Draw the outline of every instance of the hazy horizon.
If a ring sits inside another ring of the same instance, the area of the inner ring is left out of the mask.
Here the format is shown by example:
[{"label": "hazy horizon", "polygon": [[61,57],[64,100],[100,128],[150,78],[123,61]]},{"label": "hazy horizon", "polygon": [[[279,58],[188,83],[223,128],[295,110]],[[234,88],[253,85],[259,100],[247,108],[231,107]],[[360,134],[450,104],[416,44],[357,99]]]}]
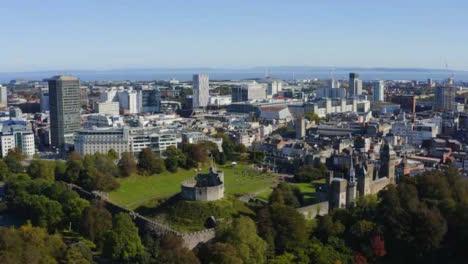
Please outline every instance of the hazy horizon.
[{"label": "hazy horizon", "polygon": [[0,72],[0,82],[4,83],[14,79],[41,80],[55,75],[66,74],[71,74],[76,76],[85,81],[105,81],[140,80],[144,81],[153,80],[167,80],[173,78],[183,81],[190,80],[193,74],[198,73],[205,73],[209,74],[211,80],[237,80],[270,77],[288,80],[293,79],[309,79],[313,78],[326,79],[333,77],[337,79],[347,79],[349,72],[356,72],[360,74],[362,80],[368,80],[380,79],[389,80],[425,80],[429,78],[436,80],[440,80],[445,79],[450,76],[454,77],[456,81],[468,81],[468,71],[459,71],[443,69],[403,68],[391,68],[335,67],[301,66],[278,66],[264,67],[258,66],[256,67],[233,68],[198,67],[184,68],[166,68],[162,67],[154,68],[135,68],[100,70],[57,70],[26,72]]}]

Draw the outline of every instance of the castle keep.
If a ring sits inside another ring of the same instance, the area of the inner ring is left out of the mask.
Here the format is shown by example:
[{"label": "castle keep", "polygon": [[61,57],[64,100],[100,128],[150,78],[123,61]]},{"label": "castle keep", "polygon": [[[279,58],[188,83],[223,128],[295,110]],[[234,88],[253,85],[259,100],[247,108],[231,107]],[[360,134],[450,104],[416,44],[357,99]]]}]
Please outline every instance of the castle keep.
[{"label": "castle keep", "polygon": [[199,201],[210,201],[219,200],[224,197],[224,175],[222,171],[217,171],[214,167],[210,167],[209,173],[205,174],[200,173],[196,177],[182,182],[181,187],[181,194],[182,198],[186,200]]}]

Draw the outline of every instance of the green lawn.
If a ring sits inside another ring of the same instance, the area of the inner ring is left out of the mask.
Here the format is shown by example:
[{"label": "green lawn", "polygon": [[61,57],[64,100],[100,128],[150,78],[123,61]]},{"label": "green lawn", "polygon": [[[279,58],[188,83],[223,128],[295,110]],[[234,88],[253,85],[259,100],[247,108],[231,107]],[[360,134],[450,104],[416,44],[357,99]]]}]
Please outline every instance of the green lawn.
[{"label": "green lawn", "polygon": [[[177,173],[165,172],[159,175],[145,176],[135,175],[127,178],[119,179],[120,187],[115,191],[109,193],[110,200],[120,205],[133,209],[143,204],[156,200],[167,198],[180,192],[180,185],[183,180],[193,177],[198,173],[193,170],[185,170],[179,169]],[[250,165],[239,164],[234,167],[230,165],[218,165],[217,169],[223,171],[225,176],[225,189],[228,194],[239,195],[245,194],[273,185],[272,181],[275,175],[267,173],[258,172],[250,168]],[[207,167],[203,171],[207,172]]]},{"label": "green lawn", "polygon": [[298,187],[303,195],[304,201],[304,205],[309,205],[313,203],[314,202],[315,194],[316,191],[314,185],[311,183],[294,183],[294,185]]},{"label": "green lawn", "polygon": [[[313,203],[314,202],[315,194],[316,190],[315,189],[314,183],[290,183],[293,185],[298,187],[303,195],[304,199],[304,205],[308,205]],[[269,200],[269,197],[273,190],[273,189],[270,188],[256,195],[256,197],[267,201]]]}]

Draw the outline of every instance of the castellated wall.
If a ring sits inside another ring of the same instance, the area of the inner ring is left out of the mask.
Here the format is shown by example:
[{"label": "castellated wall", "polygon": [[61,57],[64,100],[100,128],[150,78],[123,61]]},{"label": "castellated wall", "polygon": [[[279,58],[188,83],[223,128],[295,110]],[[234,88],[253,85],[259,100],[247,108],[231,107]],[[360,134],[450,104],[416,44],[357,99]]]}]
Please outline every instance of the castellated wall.
[{"label": "castellated wall", "polygon": [[297,208],[297,211],[304,215],[305,218],[309,220],[313,219],[318,215],[322,216],[328,214],[329,210],[329,202],[327,201],[323,201],[325,202],[322,202],[307,206],[299,208]]},{"label": "castellated wall", "polygon": [[376,194],[381,190],[385,188],[386,186],[390,184],[389,178],[385,177],[376,180],[372,182],[371,190],[371,194]]},{"label": "castellated wall", "polygon": [[216,230],[213,228],[187,234],[184,234],[174,230],[171,228],[147,218],[133,211],[115,204],[99,195],[98,193],[86,191],[80,187],[73,184],[66,184],[69,188],[77,192],[81,198],[88,200],[93,200],[95,199],[102,200],[106,209],[114,215],[122,212],[128,214],[138,228],[140,234],[149,234],[155,237],[159,237],[169,233],[179,237],[183,239],[185,247],[191,250],[200,244],[207,242],[216,237]]}]

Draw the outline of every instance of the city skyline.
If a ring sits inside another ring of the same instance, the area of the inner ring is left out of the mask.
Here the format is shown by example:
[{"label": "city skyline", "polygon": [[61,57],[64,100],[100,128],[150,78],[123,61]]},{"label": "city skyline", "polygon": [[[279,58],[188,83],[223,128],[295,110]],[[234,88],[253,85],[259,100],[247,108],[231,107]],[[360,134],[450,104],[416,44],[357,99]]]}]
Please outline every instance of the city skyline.
[{"label": "city skyline", "polygon": [[222,1],[198,1],[194,3],[166,1],[130,3],[125,1],[81,1],[73,4],[56,1],[41,3],[32,1],[27,5],[10,2],[0,7],[0,29],[8,39],[2,43],[0,72],[13,72],[75,69],[94,70],[129,68],[176,67],[249,67],[260,65],[300,65],[346,67],[427,68],[450,68],[456,70],[468,70],[468,57],[464,47],[467,37],[462,33],[467,24],[464,18],[464,11],[468,7],[465,1],[393,1],[389,3],[376,3],[372,1],[334,2],[297,1],[290,3],[275,1]]}]

